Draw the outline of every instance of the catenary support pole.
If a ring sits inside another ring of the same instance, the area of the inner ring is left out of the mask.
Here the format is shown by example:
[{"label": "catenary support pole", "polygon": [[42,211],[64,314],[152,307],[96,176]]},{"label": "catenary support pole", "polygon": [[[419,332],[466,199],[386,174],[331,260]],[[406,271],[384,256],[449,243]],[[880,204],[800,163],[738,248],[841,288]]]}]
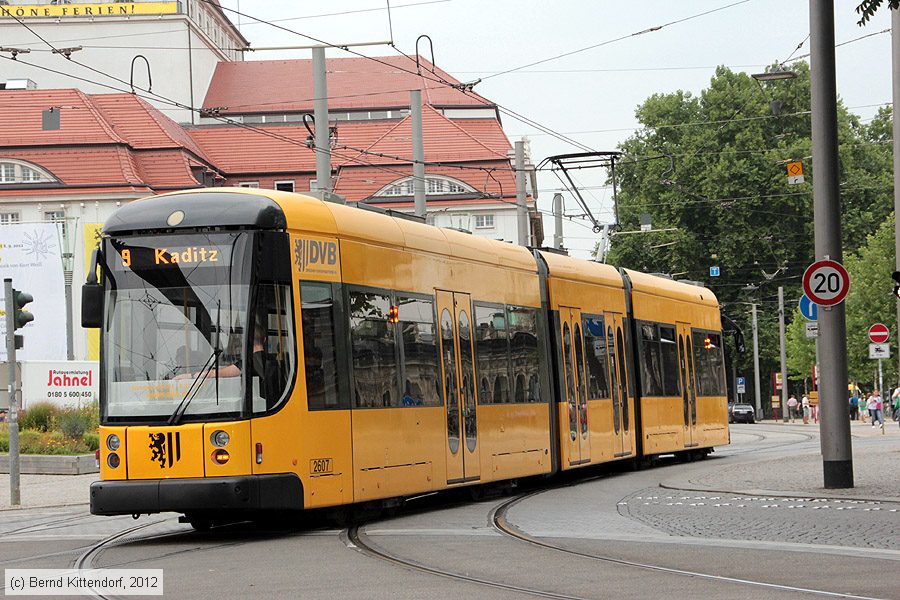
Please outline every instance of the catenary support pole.
[{"label": "catenary support pole", "polygon": [[754,350],[754,382],[755,410],[757,415],[761,415],[761,391],[759,367],[759,354],[758,333],[757,310],[757,306],[754,302],[752,305],[752,327]]},{"label": "catenary support pole", "polygon": [[[73,300],[72,291],[73,271],[67,264],[64,268],[64,288],[66,308],[66,334],[67,360],[74,361],[74,343]],[[72,260],[64,257],[63,262],[69,262]]]},{"label": "catenary support pole", "polygon": [[13,296],[12,279],[4,278],[4,285],[6,320],[6,338],[8,373],[8,386],[7,390],[9,407],[8,422],[9,444],[10,498],[10,506],[18,506],[20,502],[20,462],[18,412],[18,403],[16,367],[15,329],[14,301]]},{"label": "catenary support pole", "polygon": [[782,382],[781,399],[781,408],[783,421],[787,423],[788,417],[786,410],[788,395],[787,368],[786,363],[786,343],[784,297],[784,290],[783,286],[779,286],[778,290],[779,312],[780,355],[781,377]]},{"label": "catenary support pole", "polygon": [[416,216],[426,217],[425,161],[423,135],[422,114],[422,102],[421,89],[410,90],[410,103],[412,130],[413,172],[414,209]]},{"label": "catenary support pole", "polygon": [[[891,10],[892,28],[892,75],[893,117],[893,177],[895,182],[900,182],[900,118],[895,118],[900,112],[900,10]],[[896,270],[900,272],[900,216],[900,185],[894,184],[895,240],[895,261]],[[898,336],[900,336],[900,299],[897,299],[897,312]],[[898,349],[898,375],[897,386],[900,387],[900,349]]]},{"label": "catenary support pole", "polygon": [[528,235],[528,219],[526,201],[524,155],[524,141],[515,141],[515,171],[516,193],[517,219],[518,245],[527,246],[529,242]]},{"label": "catenary support pole", "polygon": [[328,193],[332,192],[331,169],[331,156],[330,135],[328,119],[327,83],[325,49],[324,47],[313,47],[312,52],[314,95],[314,113],[316,160],[316,179],[318,191]]},{"label": "catenary support pole", "polygon": [[[815,172],[813,179],[815,246],[816,260],[828,259],[842,262],[837,125],[837,103],[835,69],[834,0],[809,0],[811,59],[812,160]],[[847,416],[847,364],[845,306],[840,303],[832,307],[821,307],[818,320],[819,324],[820,363],[819,378],[820,440],[823,462],[824,488],[853,488],[853,471],[849,420]]]},{"label": "catenary support pole", "polygon": [[555,193],[553,199],[553,211],[555,226],[553,243],[553,247],[559,249],[563,249],[563,197],[561,193]]}]

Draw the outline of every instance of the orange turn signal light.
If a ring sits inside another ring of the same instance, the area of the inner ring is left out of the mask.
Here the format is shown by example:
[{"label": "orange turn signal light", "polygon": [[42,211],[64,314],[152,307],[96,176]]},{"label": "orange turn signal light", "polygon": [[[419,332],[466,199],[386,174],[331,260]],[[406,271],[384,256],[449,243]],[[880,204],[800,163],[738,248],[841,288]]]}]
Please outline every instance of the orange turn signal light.
[{"label": "orange turn signal light", "polygon": [[219,448],[212,452],[212,459],[216,464],[223,465],[227,463],[230,459],[230,455],[227,450]]}]

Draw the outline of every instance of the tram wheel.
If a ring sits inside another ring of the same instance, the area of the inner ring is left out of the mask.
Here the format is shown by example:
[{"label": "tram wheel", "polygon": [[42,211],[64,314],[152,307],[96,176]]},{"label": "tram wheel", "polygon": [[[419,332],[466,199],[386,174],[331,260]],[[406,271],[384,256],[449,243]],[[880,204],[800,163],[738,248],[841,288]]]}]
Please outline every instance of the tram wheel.
[{"label": "tram wheel", "polygon": [[207,531],[212,527],[213,523],[211,519],[203,515],[195,514],[185,514],[185,519],[191,526],[194,530],[200,532]]}]

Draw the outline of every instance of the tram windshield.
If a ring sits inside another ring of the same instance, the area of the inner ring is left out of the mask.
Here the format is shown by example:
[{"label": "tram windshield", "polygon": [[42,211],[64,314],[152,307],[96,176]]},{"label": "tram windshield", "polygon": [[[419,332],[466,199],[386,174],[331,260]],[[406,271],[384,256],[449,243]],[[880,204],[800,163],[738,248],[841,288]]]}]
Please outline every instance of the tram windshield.
[{"label": "tram windshield", "polygon": [[245,232],[217,232],[201,234],[109,238],[106,243],[107,276],[104,335],[104,363],[107,386],[103,411],[104,418],[181,421],[199,418],[239,416],[244,410],[244,380],[240,366],[246,363],[246,332],[253,323],[247,323],[250,292],[250,254],[252,234]]}]

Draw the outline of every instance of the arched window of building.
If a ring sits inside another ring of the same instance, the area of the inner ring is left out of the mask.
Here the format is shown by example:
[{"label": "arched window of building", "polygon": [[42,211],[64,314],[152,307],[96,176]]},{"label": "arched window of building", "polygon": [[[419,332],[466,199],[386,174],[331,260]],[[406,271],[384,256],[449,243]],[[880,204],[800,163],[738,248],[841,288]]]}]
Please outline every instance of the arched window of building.
[{"label": "arched window of building", "polygon": [[40,183],[57,182],[58,180],[43,169],[33,164],[24,161],[13,159],[0,158],[0,185],[7,184]]},{"label": "arched window of building", "polygon": [[[425,192],[427,196],[462,194],[478,193],[475,189],[463,182],[452,178],[441,176],[434,176],[428,175],[426,179]],[[412,196],[414,193],[414,184],[413,177],[407,177],[393,182],[387,186],[378,191],[374,196]]]}]

